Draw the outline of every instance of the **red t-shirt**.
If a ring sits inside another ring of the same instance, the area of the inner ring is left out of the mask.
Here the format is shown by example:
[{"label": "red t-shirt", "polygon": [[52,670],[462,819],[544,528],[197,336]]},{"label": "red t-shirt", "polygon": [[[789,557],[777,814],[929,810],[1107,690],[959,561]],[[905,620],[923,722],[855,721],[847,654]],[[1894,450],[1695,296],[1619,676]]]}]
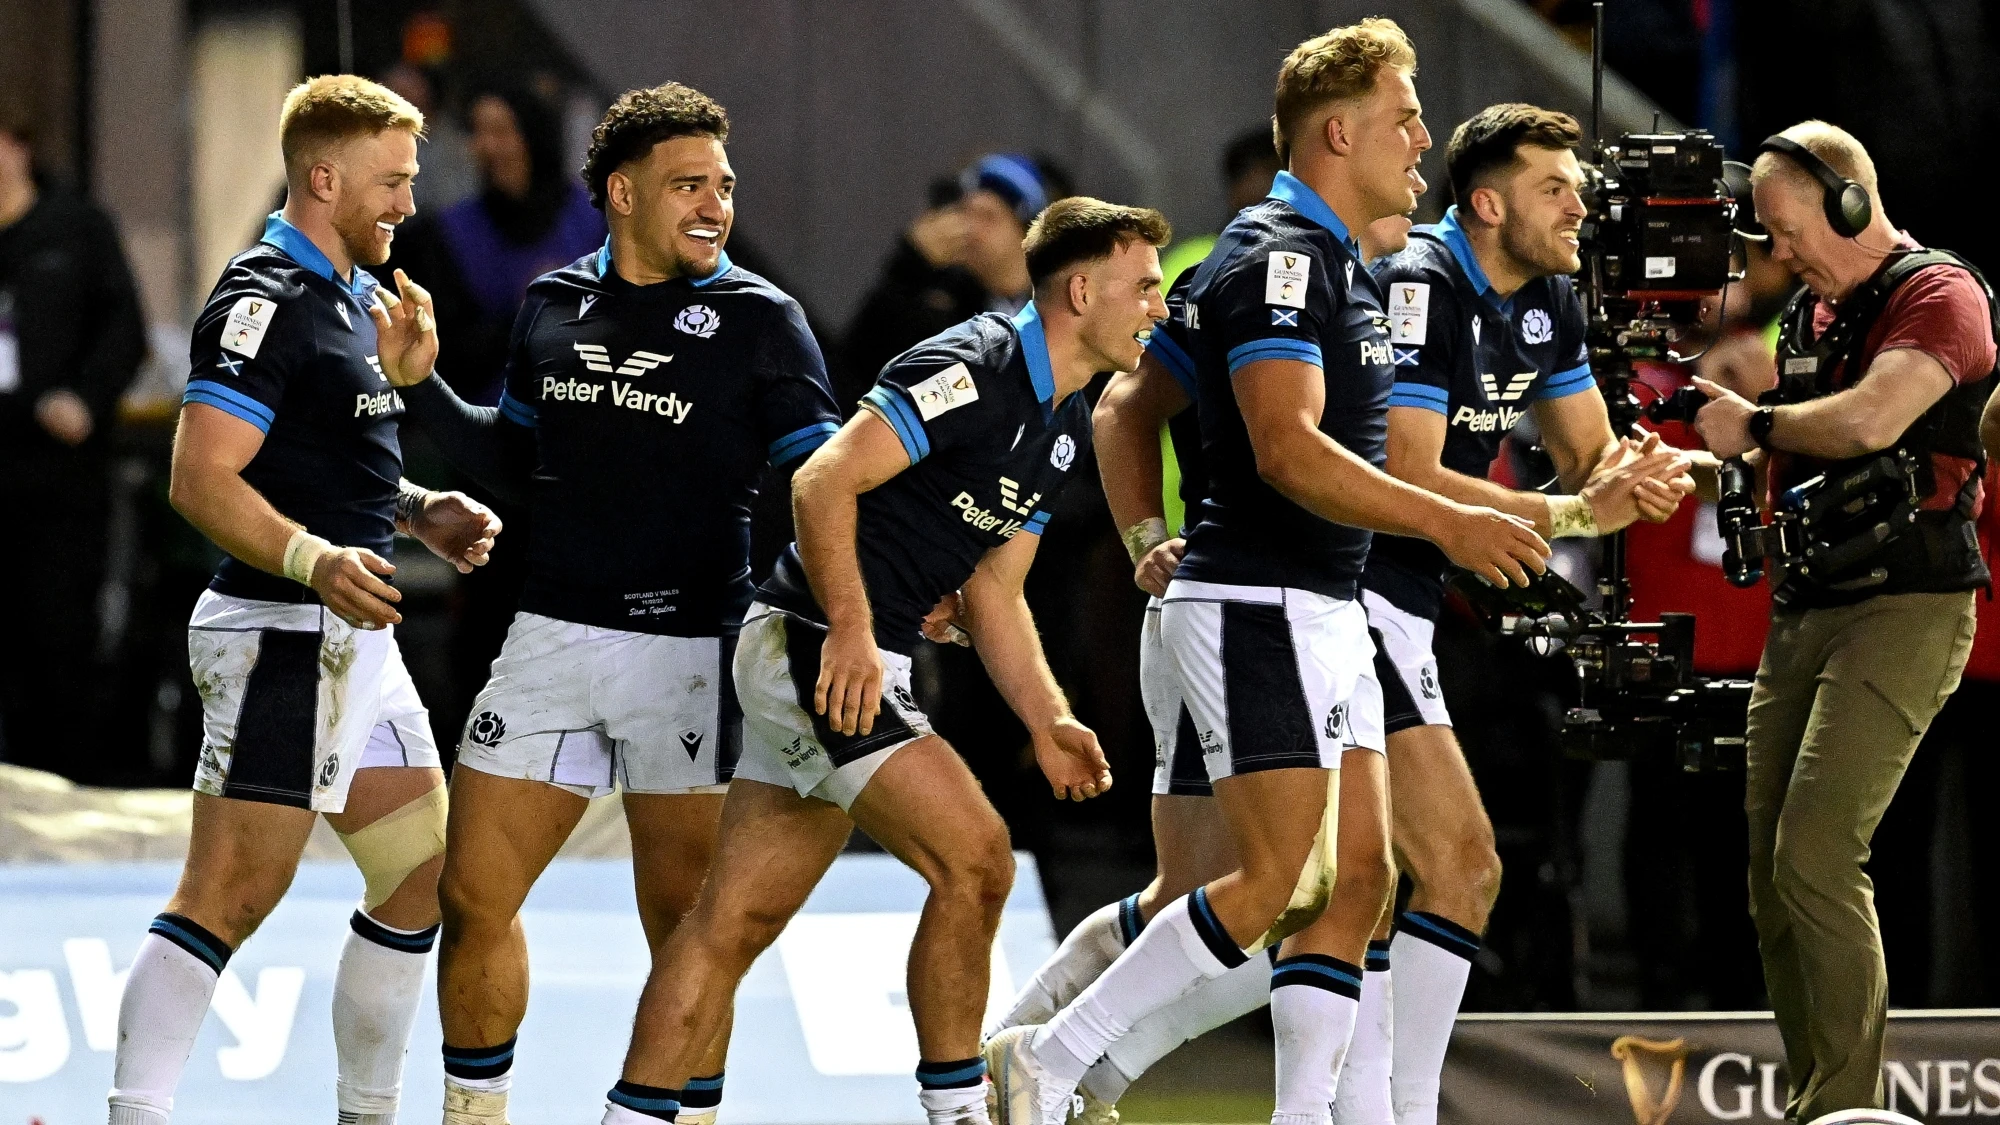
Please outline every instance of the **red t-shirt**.
[{"label": "red t-shirt", "polygon": [[[1916,349],[1935,359],[1957,384],[1979,381],[1992,371],[1997,357],[1991,318],[1983,289],[1967,271],[1947,264],[1923,268],[1903,281],[1892,294],[1864,340],[1858,371],[1848,371],[1844,362],[1836,364],[1830,385],[1837,391],[1856,383],[1880,353],[1901,349]],[[1935,511],[1949,508],[1976,464],[1972,459],[1933,454],[1935,488],[1921,506]],[[1832,462],[1797,454],[1773,452],[1770,478],[1773,497],[1827,469]],[[1814,296],[1813,329],[1815,338],[1834,322],[1835,309]],[[1898,242],[1903,249],[1922,249],[1905,233]]]}]

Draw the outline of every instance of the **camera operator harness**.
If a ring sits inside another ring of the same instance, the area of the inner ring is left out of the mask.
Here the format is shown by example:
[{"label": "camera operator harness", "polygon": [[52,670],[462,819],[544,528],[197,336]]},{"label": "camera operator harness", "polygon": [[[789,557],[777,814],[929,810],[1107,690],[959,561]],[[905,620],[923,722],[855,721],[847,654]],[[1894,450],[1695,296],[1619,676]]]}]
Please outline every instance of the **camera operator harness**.
[{"label": "camera operator harness", "polygon": [[[1823,606],[1845,604],[1878,594],[1962,590],[1989,582],[1974,528],[1985,462],[1979,434],[1980,418],[1995,375],[1953,387],[1885,451],[1844,460],[1774,498],[1771,522],[1761,524],[1749,469],[1740,461],[1725,463],[1716,520],[1724,543],[1724,571],[1731,584],[1749,587],[1763,576],[1762,559],[1773,560],[1773,599],[1778,605]],[[1780,318],[1779,385],[1758,399],[1766,407],[1823,398],[1859,381],[1865,343],[1896,289],[1919,271],[1939,264],[1967,270],[1984,288],[1996,336],[2000,338],[2000,302],[1978,269],[1949,250],[1900,250],[1844,303],[1824,332],[1813,338],[1814,301],[1809,289],[1795,295]],[[1925,510],[1924,501],[1936,491],[1940,456],[1971,464],[1949,505]]]}]

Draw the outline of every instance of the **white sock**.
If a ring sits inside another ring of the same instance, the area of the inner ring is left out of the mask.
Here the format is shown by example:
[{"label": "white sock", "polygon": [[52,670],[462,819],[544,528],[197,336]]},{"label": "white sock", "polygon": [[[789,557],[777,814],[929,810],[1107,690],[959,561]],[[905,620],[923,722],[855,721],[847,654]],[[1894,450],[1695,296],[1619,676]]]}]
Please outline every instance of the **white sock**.
[{"label": "white sock", "polygon": [[1393,990],[1389,941],[1371,942],[1366,962],[1356,1029],[1337,1084],[1333,1119],[1340,1125],[1395,1125],[1391,1097],[1391,1066],[1393,1035]]},{"label": "white sock", "polygon": [[1118,957],[1143,926],[1136,894],[1098,909],[1076,926],[1018,994],[1011,1009],[986,1030],[987,1037],[1011,1026],[1045,1023],[1070,1002]]},{"label": "white sock", "polygon": [[1301,954],[1279,960],[1272,968],[1271,1013],[1274,1031],[1276,1063],[1276,1098],[1272,1125],[1329,1125],[1337,1080],[1354,1028],[1360,997],[1363,972],[1358,966],[1321,954]]},{"label": "white sock", "polygon": [[220,973],[233,951],[222,941],[188,918],[165,912],[154,919],[135,956],[120,1000],[113,1086],[109,1095],[111,1125],[164,1125],[172,1109],[173,1096],[211,1001]]},{"label": "white sock", "polygon": [[1208,907],[1205,887],[1168,905],[1121,956],[1070,1004],[1034,1034],[1032,1052],[1047,1072],[1061,1082],[1075,1084],[1102,1055],[1107,1047],[1147,1016],[1163,1008],[1207,980],[1214,979],[1247,960]]},{"label": "white sock", "polygon": [[1106,1049],[1104,1056],[1093,1065],[1079,1085],[1097,1100],[1115,1105],[1142,1074],[1183,1044],[1269,1003],[1271,978],[1268,958],[1256,957],[1199,986],[1162,1009],[1142,1019]]},{"label": "white sock", "polygon": [[987,1125],[989,1118],[986,1101],[985,1083],[981,1082],[970,1086],[950,1088],[922,1088],[919,1092],[920,1103],[926,1112],[928,1125]]},{"label": "white sock", "polygon": [[615,1103],[607,1103],[605,1113],[599,1125],[659,1125],[663,1119],[626,1108]]},{"label": "white sock", "polygon": [[380,923],[359,909],[350,917],[350,929],[335,978],[332,1017],[337,1060],[336,1094],[340,1125],[392,1125],[398,1106],[404,1058],[421,998],[425,967],[438,933],[437,924],[418,931],[399,930]]},{"label": "white sock", "polygon": [[1474,956],[1479,948],[1478,936],[1450,921],[1434,914],[1409,912],[1401,916],[1392,947],[1392,960],[1398,967],[1393,999],[1394,1021],[1392,1097],[1397,1125],[1436,1125],[1441,1071]]}]

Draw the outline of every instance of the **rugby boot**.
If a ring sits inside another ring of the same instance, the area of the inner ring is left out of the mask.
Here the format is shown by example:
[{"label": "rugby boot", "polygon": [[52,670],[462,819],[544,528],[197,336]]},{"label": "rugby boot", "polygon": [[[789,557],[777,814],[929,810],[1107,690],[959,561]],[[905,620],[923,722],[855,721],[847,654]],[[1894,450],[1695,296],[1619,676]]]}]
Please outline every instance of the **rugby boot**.
[{"label": "rugby boot", "polygon": [[1085,1088],[1080,1088],[1078,1094],[1080,1107],[1072,1118],[1074,1125],[1120,1125],[1120,1115],[1115,1103],[1109,1103],[1102,1101]]},{"label": "rugby boot", "polygon": [[1073,1084],[1064,1083],[1048,1073],[1034,1057],[1030,1044],[1041,1025],[1023,1025],[1002,1029],[989,1039],[982,1052],[994,1087],[991,1117],[994,1125],[1068,1125],[1079,1107]]}]

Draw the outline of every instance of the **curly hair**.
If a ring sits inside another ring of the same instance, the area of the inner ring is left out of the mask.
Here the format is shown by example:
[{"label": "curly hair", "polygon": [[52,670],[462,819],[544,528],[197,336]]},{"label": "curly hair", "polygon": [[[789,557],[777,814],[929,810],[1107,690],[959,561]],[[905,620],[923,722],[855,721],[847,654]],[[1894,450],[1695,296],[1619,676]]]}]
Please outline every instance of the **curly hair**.
[{"label": "curly hair", "polygon": [[674,81],[658,86],[627,91],[612,104],[594,130],[582,172],[593,205],[602,211],[606,205],[606,185],[609,175],[627,162],[644,158],[657,143],[680,136],[709,136],[726,143],[730,126],[725,108],[704,93]]},{"label": "curly hair", "polygon": [[1286,58],[1279,72],[1274,99],[1273,138],[1281,161],[1289,162],[1292,139],[1310,114],[1331,102],[1358,98],[1371,91],[1382,69],[1414,72],[1418,63],[1413,45],[1395,20],[1372,16],[1352,25],[1338,27],[1299,44]]}]

